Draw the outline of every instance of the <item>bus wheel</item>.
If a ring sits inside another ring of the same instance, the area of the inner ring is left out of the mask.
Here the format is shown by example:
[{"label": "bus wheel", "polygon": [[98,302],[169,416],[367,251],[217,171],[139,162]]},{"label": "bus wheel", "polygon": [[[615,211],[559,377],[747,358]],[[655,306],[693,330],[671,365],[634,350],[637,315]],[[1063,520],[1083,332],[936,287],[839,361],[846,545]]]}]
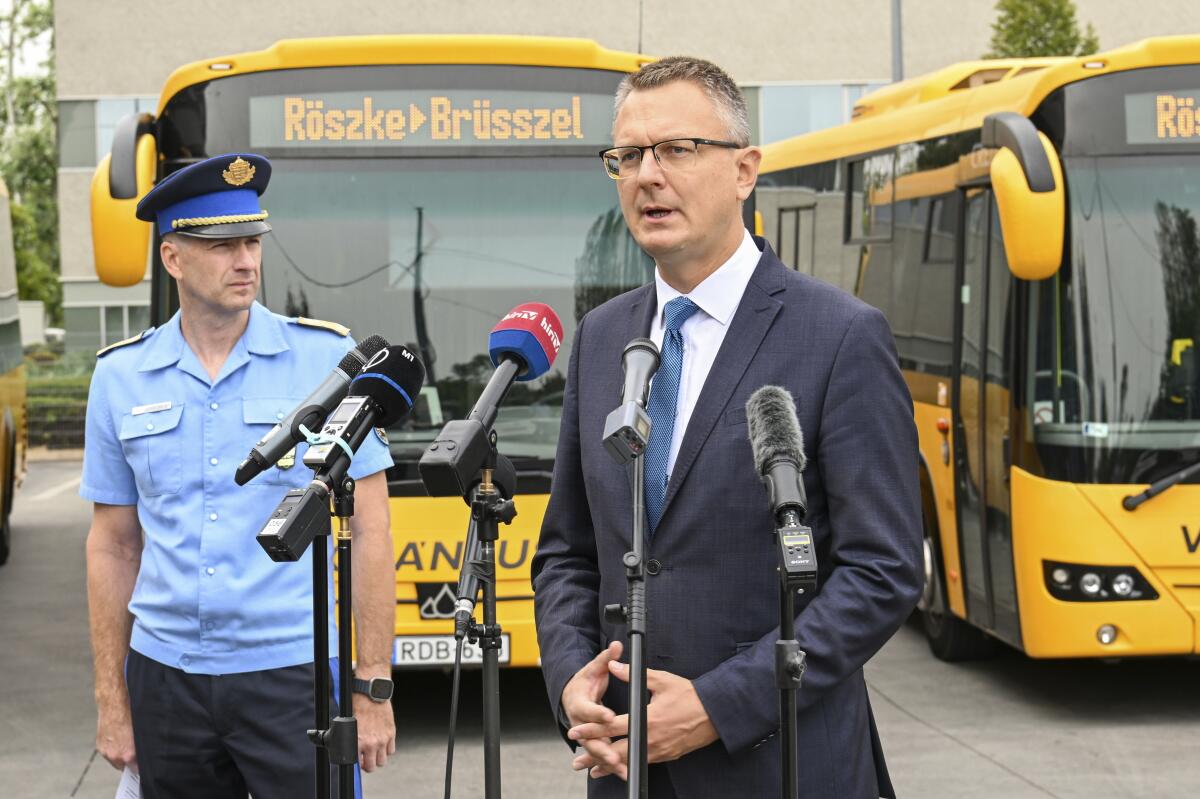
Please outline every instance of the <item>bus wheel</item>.
[{"label": "bus wheel", "polygon": [[4,565],[8,560],[11,549],[11,525],[10,520],[15,488],[15,434],[11,414],[5,413],[5,468],[3,504],[0,508],[0,565]]},{"label": "bus wheel", "polygon": [[942,573],[940,551],[929,520],[925,516],[923,549],[925,573],[925,586],[918,604],[930,650],[938,659],[949,662],[963,661],[988,657],[996,652],[996,642],[986,634],[953,615],[948,606]]}]

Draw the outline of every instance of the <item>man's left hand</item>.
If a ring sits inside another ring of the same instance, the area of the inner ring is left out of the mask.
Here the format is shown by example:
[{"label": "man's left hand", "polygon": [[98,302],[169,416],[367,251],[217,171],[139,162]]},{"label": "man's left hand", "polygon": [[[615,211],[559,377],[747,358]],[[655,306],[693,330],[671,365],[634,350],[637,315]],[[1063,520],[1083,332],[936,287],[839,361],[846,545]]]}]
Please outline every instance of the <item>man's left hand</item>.
[{"label": "man's left hand", "polygon": [[391,702],[377,703],[365,695],[356,693],[353,697],[354,712],[357,722],[359,762],[363,771],[369,773],[386,765],[388,756],[395,753],[395,723]]},{"label": "man's left hand", "polygon": [[[668,762],[715,742],[719,737],[690,680],[665,671],[647,669],[647,688],[652,696],[646,712],[648,763]],[[567,735],[573,740],[614,737],[628,734],[629,716],[625,714],[616,717],[608,724],[588,723],[571,728]],[[592,777],[599,777],[619,772],[595,761],[588,753],[583,752],[575,758],[573,766],[576,770],[589,769]],[[609,664],[610,674],[628,684],[630,666],[614,661]],[[620,756],[622,767],[628,763],[628,738],[613,744]]]}]

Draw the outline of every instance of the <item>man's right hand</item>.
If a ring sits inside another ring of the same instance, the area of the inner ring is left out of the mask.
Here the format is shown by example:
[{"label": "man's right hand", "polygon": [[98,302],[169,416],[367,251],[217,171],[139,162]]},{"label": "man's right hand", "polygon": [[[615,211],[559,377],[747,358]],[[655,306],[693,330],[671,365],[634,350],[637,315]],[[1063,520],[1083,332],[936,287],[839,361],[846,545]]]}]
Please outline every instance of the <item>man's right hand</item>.
[{"label": "man's right hand", "polygon": [[132,722],[128,701],[121,703],[114,703],[117,707],[99,708],[95,748],[115,769],[122,770],[127,766],[137,771]]},{"label": "man's right hand", "polygon": [[[609,663],[618,660],[624,650],[620,641],[614,641],[574,675],[564,688],[560,701],[564,712],[573,727],[586,723],[609,724],[615,717],[615,713],[601,703],[609,682]],[[618,774],[625,778],[625,766],[609,737],[577,740],[590,756],[592,761],[607,764],[609,772]],[[577,757],[575,763],[576,769],[583,768],[584,757]]]}]

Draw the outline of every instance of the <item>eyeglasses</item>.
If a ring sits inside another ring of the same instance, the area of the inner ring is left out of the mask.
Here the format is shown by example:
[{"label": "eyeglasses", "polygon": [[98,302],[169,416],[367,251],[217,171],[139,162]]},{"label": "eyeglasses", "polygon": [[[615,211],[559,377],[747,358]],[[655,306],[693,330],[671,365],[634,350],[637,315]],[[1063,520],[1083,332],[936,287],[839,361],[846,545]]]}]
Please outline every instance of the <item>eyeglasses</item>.
[{"label": "eyeglasses", "polygon": [[731,142],[699,138],[683,138],[668,140],[644,147],[630,146],[609,148],[599,153],[607,175],[614,180],[620,180],[635,176],[641,167],[644,151],[651,150],[658,165],[666,171],[682,171],[691,168],[697,160],[700,145],[705,145],[733,149],[741,149],[742,145]]}]

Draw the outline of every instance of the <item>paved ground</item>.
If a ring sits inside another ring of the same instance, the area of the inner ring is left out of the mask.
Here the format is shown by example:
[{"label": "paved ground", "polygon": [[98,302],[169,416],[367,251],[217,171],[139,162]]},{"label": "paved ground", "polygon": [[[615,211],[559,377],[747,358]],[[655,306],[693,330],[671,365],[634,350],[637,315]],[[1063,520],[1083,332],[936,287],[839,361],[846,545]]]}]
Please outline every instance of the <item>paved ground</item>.
[{"label": "paved ground", "polygon": [[[1014,653],[983,663],[950,666],[931,658],[916,627],[904,628],[866,668],[875,709],[899,796],[956,799],[975,797],[1191,797],[1200,783],[1200,669],[1195,661],[1091,662],[1034,662]],[[89,507],[76,496],[78,462],[34,462],[14,510],[14,553],[0,573],[0,795],[33,799],[70,797],[112,799],[118,776],[106,763],[92,761],[94,722],[83,578],[83,550]],[[504,780],[506,796],[527,798],[582,796],[582,778],[569,770],[569,755],[552,726],[539,674],[510,672],[503,678]],[[406,674],[395,701],[400,737],[398,757],[383,771],[366,778],[367,795],[421,799],[441,796],[449,681],[443,674]],[[482,796],[478,678],[467,676],[455,779],[457,797]]]}]

